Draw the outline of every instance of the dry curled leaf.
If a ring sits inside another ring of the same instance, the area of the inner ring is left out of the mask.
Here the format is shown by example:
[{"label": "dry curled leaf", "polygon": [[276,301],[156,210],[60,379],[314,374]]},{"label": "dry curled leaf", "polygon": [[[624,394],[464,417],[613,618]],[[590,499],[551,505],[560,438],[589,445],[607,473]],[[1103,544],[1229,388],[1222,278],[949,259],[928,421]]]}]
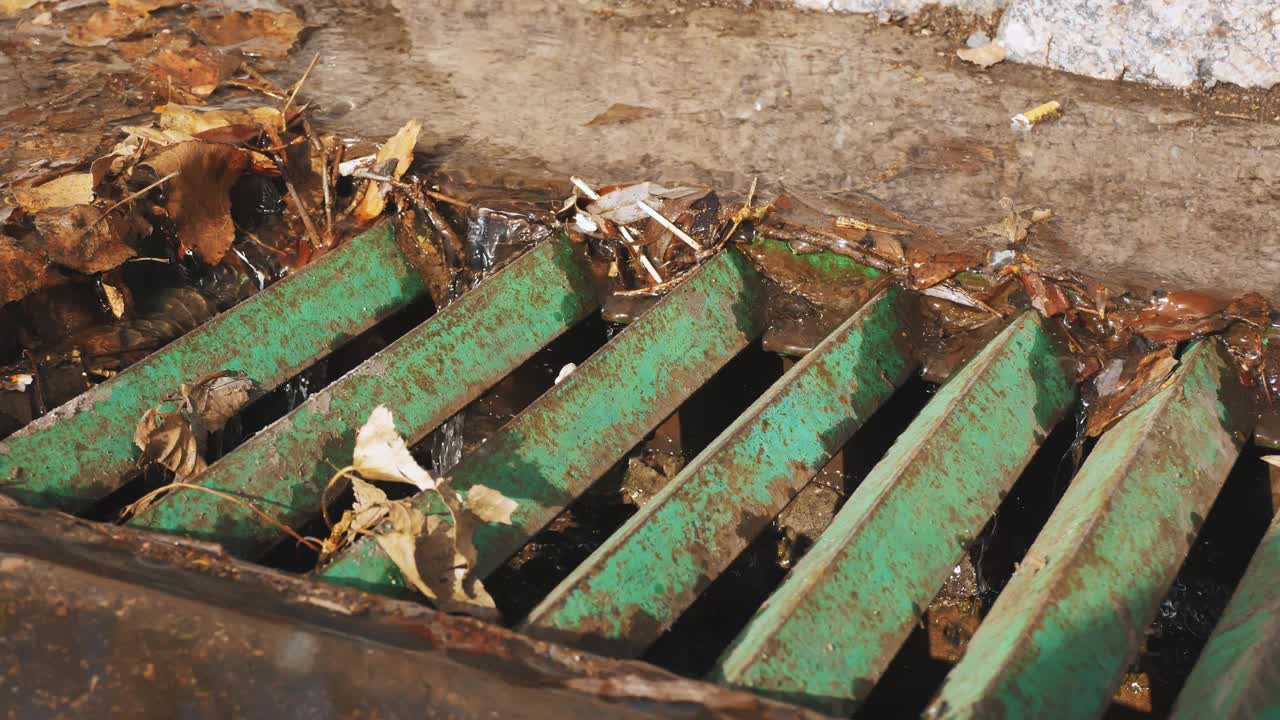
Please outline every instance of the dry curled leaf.
[{"label": "dry curled leaf", "polygon": [[481,484],[477,484],[472,486],[467,490],[465,504],[468,509],[484,522],[493,522],[508,525],[512,524],[512,513],[518,508],[518,503],[498,491]]},{"label": "dry curled leaf", "polygon": [[985,68],[1001,62],[1007,58],[1008,52],[1004,46],[996,41],[992,41],[975,48],[966,47],[958,49],[955,54],[962,60]]},{"label": "dry curled leaf", "polygon": [[176,479],[181,480],[194,476],[206,467],[201,442],[188,419],[182,411],[161,412],[156,408],[150,408],[144,414],[135,428],[134,443],[143,452],[137,461],[139,468],[155,462],[174,472]]},{"label": "dry curled leaf", "polygon": [[357,432],[352,467],[367,479],[411,484],[422,490],[435,489],[437,481],[413,459],[404,440],[396,430],[392,413],[385,405],[379,405],[371,414],[368,420]]},{"label": "dry curled leaf", "polygon": [[199,383],[182,385],[181,393],[189,413],[204,432],[216,432],[222,430],[228,421],[240,411],[250,400],[253,383],[242,373],[227,373],[216,374]]},{"label": "dry curled leaf", "polygon": [[233,47],[247,54],[273,58],[283,58],[287,56],[305,25],[301,19],[289,12],[274,12],[263,10],[252,10],[227,13],[223,15],[199,17],[191,21],[191,29],[209,45],[227,48]]},{"label": "dry curled leaf", "polygon": [[[421,128],[417,120],[410,120],[391,137],[377,153],[373,166],[376,173],[399,179],[409,167]],[[365,188],[354,210],[354,215],[358,222],[366,222],[381,215],[385,208],[386,196],[390,189],[389,184],[370,180],[366,182]]]},{"label": "dry curled leaf", "polygon": [[46,209],[90,204],[94,199],[94,178],[90,172],[63,175],[40,185],[14,188],[14,198],[17,204],[29,213],[37,213]]},{"label": "dry curled leaf", "polygon": [[350,476],[354,498],[353,507],[345,511],[322,544],[321,555],[322,560],[345,547],[361,535],[367,533],[386,517],[389,512],[387,495],[382,490],[358,477]]},{"label": "dry curled leaf", "polygon": [[181,250],[194,249],[207,264],[218,264],[235,239],[235,230],[231,215],[230,189],[250,164],[250,155],[226,144],[191,141],[172,146],[146,162],[160,176],[179,173],[165,185],[166,208],[175,223]]},{"label": "dry curled leaf", "polygon": [[136,251],[130,243],[134,238],[149,232],[149,226],[138,216],[123,209],[118,209],[104,216],[99,207],[88,205],[74,206],[47,210],[35,216],[35,225],[45,242],[44,249],[50,261],[83,273],[96,273],[116,267],[125,260],[136,255]]},{"label": "dry curled leaf", "polygon": [[[143,451],[137,462],[139,468],[157,462],[175,473],[175,480],[182,481],[197,474],[207,466],[203,456],[206,437],[209,432],[220,430],[249,400],[252,383],[243,374],[224,371],[209,376],[195,383],[183,383],[177,397],[171,395],[161,404],[146,411],[135,428],[134,443]],[[180,400],[175,410],[164,410],[167,404]],[[150,502],[132,508],[134,513],[142,512]]]}]

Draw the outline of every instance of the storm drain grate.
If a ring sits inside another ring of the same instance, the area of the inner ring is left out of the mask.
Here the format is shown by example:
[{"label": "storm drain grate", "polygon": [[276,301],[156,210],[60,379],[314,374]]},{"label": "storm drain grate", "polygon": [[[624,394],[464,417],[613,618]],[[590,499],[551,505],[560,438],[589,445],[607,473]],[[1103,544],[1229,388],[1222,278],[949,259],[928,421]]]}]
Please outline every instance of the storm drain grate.
[{"label": "storm drain grate", "polygon": [[[1019,315],[935,394],[850,497],[826,530],[715,663],[711,679],[831,713],[851,713],[872,691],[930,602],[1053,428],[1071,408],[1076,392],[1037,313]],[[925,714],[930,717],[1090,717],[1102,714],[1240,451],[1245,414],[1236,410],[1236,383],[1215,344],[1204,341],[1188,350],[1170,386],[1102,436]],[[518,626],[527,634],[624,657],[639,657],[660,638],[916,370],[903,317],[912,297],[892,287],[880,292],[783,375],[664,488],[551,591]],[[253,499],[294,528],[315,520],[329,475],[351,457],[355,430],[377,404],[390,405],[407,440],[417,442],[567,330],[599,309],[588,271],[567,238],[546,241],[221,459],[191,481]],[[479,576],[490,575],[764,331],[762,281],[738,252],[720,253],[449,472],[459,490],[481,482],[520,502],[511,526],[484,526],[475,533]],[[0,478],[16,478],[5,491],[28,505],[80,512],[124,485],[135,473],[131,430],[139,415],[182,383],[223,369],[243,371],[261,389],[272,389],[371,324],[425,293],[385,226],[368,233],[0,443]],[[1272,525],[1180,699],[1174,714],[1189,718],[1249,715],[1280,704],[1280,631],[1272,589],[1280,571],[1280,526]],[[244,508],[204,493],[176,492],[131,521],[134,526],[217,542],[239,557],[260,558],[283,537]],[[404,593],[403,580],[370,538],[363,538],[317,572],[324,580],[391,596]],[[278,317],[307,318],[288,334],[265,332]]]}]

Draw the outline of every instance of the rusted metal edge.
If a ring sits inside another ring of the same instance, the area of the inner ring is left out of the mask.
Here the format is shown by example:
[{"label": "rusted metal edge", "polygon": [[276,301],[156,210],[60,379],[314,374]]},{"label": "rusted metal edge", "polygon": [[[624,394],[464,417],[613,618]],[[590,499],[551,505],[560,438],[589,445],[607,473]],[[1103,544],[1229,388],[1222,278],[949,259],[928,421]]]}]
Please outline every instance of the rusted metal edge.
[{"label": "rusted metal edge", "polygon": [[132,529],[90,523],[56,512],[20,508],[0,511],[0,611],[6,622],[0,640],[0,664],[5,668],[4,705],[20,717],[417,717],[432,715],[460,718],[524,717],[536,719],[680,717],[772,718],[817,717],[800,709],[677,676],[642,663],[613,660],[531,639],[497,626],[244,563],[209,545]]},{"label": "rusted metal edge", "polygon": [[900,313],[901,291],[890,287],[871,300],[771,387],[688,466],[541,602],[525,621],[524,631],[623,656],[637,656],[663,632],[728,565],[911,373],[914,366]]},{"label": "rusted metal edge", "polygon": [[[186,382],[192,382],[221,370],[243,371],[261,392],[272,389],[346,341],[425,293],[423,282],[397,249],[391,225],[384,223],[319,259],[304,271],[284,279],[210,321],[156,353],[37,420],[0,443],[0,485],[7,494],[28,505],[78,512],[121,486],[134,475],[139,450],[133,445],[133,429],[143,413]],[[277,332],[281,318],[307,318],[293,325],[288,332]]]},{"label": "rusted metal edge", "polygon": [[1025,717],[1097,717],[1105,710],[1125,668],[1141,645],[1144,634],[1238,454],[1244,417],[1234,401],[1241,391],[1215,342],[1208,341],[1189,349],[1172,384],[1103,435],[969,645],[964,659],[952,670],[926,716],[930,718]]},{"label": "rusted metal edge", "polygon": [[1200,720],[1204,718],[1252,718],[1273,720],[1280,717],[1280,595],[1277,591],[1277,583],[1280,579],[1280,514],[1269,528],[1180,694],[1171,715],[1175,720]]},{"label": "rusted metal edge", "polygon": [[848,714],[866,697],[960,556],[984,525],[1046,435],[1070,406],[1075,393],[1037,313],[1027,312],[1017,319],[989,344],[936,395],[852,495],[828,529],[722,656],[712,676],[723,682],[833,713]]},{"label": "rusted metal edge", "polygon": [[[586,266],[567,237],[560,236],[542,243],[392,344],[227,455],[189,482],[234,494],[268,511],[279,521],[296,528],[319,514],[323,491],[334,471],[351,463],[356,431],[380,403],[392,408],[397,427],[410,443],[418,440],[599,306]],[[179,489],[137,517],[129,524],[219,542],[237,555],[251,557],[270,548],[283,535],[244,506],[207,493]]]},{"label": "rusted metal edge", "polygon": [[[473,539],[479,555],[475,571],[481,578],[497,567],[632,448],[700,386],[762,332],[759,277],[737,253],[723,251],[583,363],[559,385],[554,386],[451,472],[451,484],[460,491],[482,483],[517,501],[511,525],[488,524],[476,529]],[[373,538],[363,538],[320,571],[325,580],[392,594],[405,586],[403,579]],[[416,498],[422,510],[446,513],[433,492]]]}]

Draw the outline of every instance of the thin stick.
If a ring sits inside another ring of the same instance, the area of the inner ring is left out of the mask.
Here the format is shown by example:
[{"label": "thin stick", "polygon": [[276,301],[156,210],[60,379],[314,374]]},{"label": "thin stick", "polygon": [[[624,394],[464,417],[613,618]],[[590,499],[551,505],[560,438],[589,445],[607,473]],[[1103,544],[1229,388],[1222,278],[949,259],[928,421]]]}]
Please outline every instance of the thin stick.
[{"label": "thin stick", "polygon": [[[661,276],[635,240],[626,226],[619,224],[617,226],[629,249],[640,261],[642,265],[653,279],[660,284],[664,282]],[[600,196],[580,178],[575,176],[570,178],[571,182],[591,200],[599,200]]]},{"label": "thin stick", "polygon": [[438,192],[425,189],[423,191],[427,196],[445,203],[464,208],[469,208],[473,205],[464,201]]},{"label": "thin stick", "polygon": [[638,200],[636,203],[643,211],[656,221],[683,241],[696,252],[701,252],[703,248],[698,242],[677,226],[655,210],[643,200]]},{"label": "thin stick", "polygon": [[294,86],[285,103],[281,112],[282,118],[282,130],[287,127],[287,122],[288,111],[296,96],[320,57],[320,53],[317,52],[299,80]]},{"label": "thin stick", "polygon": [[283,531],[313,551],[319,552],[320,548],[315,541],[301,536],[294,530],[248,502],[229,494],[207,487],[179,481],[175,481],[148,493],[128,507],[144,506],[158,496],[176,488],[185,488],[205,492],[226,500],[249,510],[279,529]]},{"label": "thin stick", "polygon": [[597,200],[601,197],[582,180],[575,176],[570,178],[571,182],[587,196],[590,200]]},{"label": "thin stick", "polygon": [[310,218],[306,207],[293,184],[289,179],[287,174],[282,166],[281,173],[286,185],[287,191],[297,207],[296,208],[314,248],[318,250],[323,247],[318,233]]},{"label": "thin stick", "polygon": [[167,181],[179,175],[179,171],[175,171],[161,178],[141,189],[127,196],[111,206],[106,210],[102,214],[98,221],[104,218],[117,208],[143,195]]},{"label": "thin stick", "polygon": [[352,173],[351,177],[385,183],[397,188],[405,190],[410,190],[414,188],[412,184],[401,181],[389,176],[383,175],[357,170]]}]

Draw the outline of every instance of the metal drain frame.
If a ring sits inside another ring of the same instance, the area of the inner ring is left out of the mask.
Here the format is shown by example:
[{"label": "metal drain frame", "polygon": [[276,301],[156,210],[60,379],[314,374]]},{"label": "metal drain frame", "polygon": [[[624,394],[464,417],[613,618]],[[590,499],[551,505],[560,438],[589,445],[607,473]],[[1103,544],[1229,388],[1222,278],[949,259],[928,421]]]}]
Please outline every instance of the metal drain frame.
[{"label": "metal drain frame", "polygon": [[[1038,316],[1026,313],[1013,322],[938,393],[854,494],[835,521],[719,661],[713,679],[824,711],[849,712],[863,700],[942,581],[1074,396]],[[1204,342],[1187,351],[1171,386],[1106,433],[970,645],[975,651],[953,669],[929,712],[929,717],[1030,716],[1068,707],[1080,717],[1100,713],[1189,545],[1240,448],[1242,419],[1233,408],[1238,391],[1215,344]],[[529,633],[635,656],[678,616],[912,369],[895,336],[903,292],[891,289],[876,297],[774,385],[675,480],[543,601],[524,623]],[[222,369],[244,370],[261,390],[276,386],[359,331],[425,293],[420,280],[397,250],[389,224],[361,236],[0,443],[0,477],[11,478],[5,491],[27,504],[75,512],[129,481],[133,472],[132,426],[141,412],[181,384]],[[519,500],[516,525],[478,530],[481,576],[492,570],[680,405],[688,395],[762,332],[759,279],[740,254],[720,254],[521,414],[455,471],[460,487],[482,480]],[[414,441],[598,306],[583,267],[563,238],[549,240],[213,465],[196,481],[263,499],[297,525],[317,513],[319,468],[349,455],[355,421],[380,401],[413,408],[400,429]],[[1280,707],[1280,656],[1268,589],[1277,569],[1280,519],[1265,539],[1176,707],[1182,717]],[[280,539],[234,506],[177,493],[133,524],[219,542],[237,555],[254,558]],[[403,592],[403,580],[365,541],[320,570],[319,578],[391,596]],[[1137,570],[1137,550],[1126,551],[1111,528],[1150,514],[1153,492],[1161,517],[1141,551],[1161,553],[1150,577],[1119,596],[1110,592]],[[1106,658],[1065,679],[1034,664],[1067,642]],[[475,333],[530,306],[557,308],[491,345],[473,343]],[[28,573],[37,551],[13,541],[0,546],[0,582]],[[815,402],[823,424],[792,436],[770,424]],[[1159,467],[1152,452],[1169,432],[1205,439]],[[285,338],[264,330],[281,313],[327,318]],[[722,516],[707,516],[707,499],[716,493],[747,494],[754,501]],[[1241,680],[1213,693],[1206,690],[1227,672]],[[245,470],[265,466],[279,470],[256,480]],[[453,372],[447,393],[430,384]],[[1082,636],[1072,630],[1084,623],[1099,630]],[[820,398],[824,386],[849,390]],[[911,542],[885,545],[894,532]],[[458,620],[433,614],[431,624]]]}]

